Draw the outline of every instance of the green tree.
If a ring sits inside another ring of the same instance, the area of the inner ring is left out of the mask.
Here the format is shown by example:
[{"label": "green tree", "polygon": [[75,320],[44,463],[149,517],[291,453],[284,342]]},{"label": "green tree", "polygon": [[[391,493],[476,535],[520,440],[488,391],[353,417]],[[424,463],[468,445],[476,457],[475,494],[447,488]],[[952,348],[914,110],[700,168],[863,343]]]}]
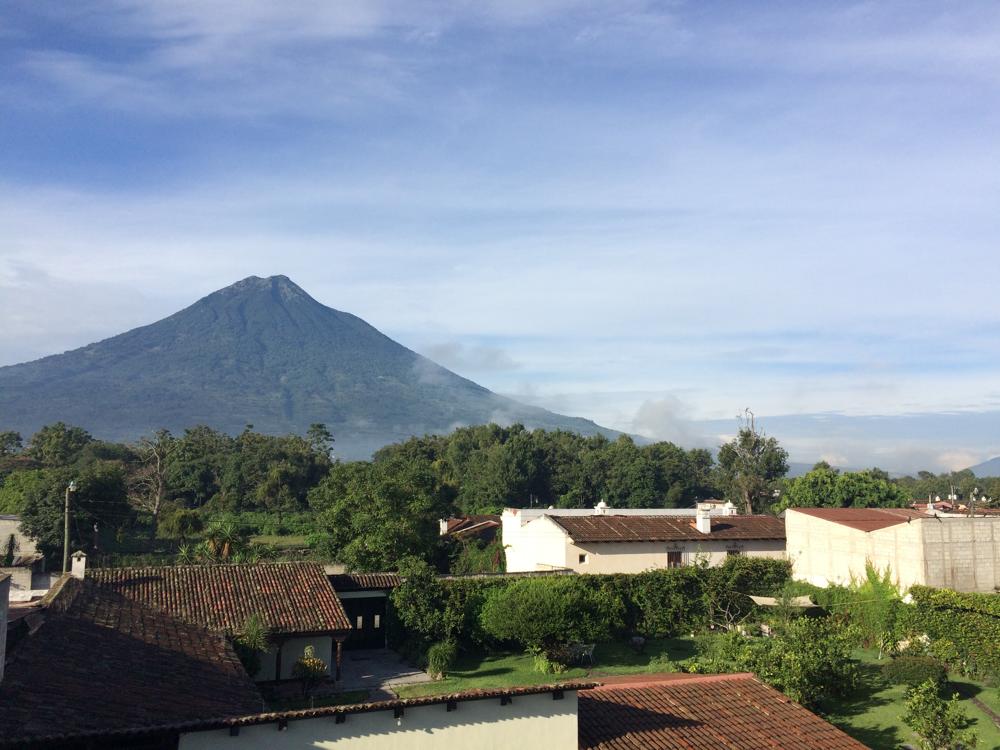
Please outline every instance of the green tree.
[{"label": "green tree", "polygon": [[800,477],[787,481],[778,503],[772,507],[776,513],[790,507],[902,507],[908,503],[909,495],[903,488],[874,471],[846,472],[842,473],[833,468],[819,466]]},{"label": "green tree", "polygon": [[41,551],[52,561],[60,559],[63,545],[64,495],[67,485],[75,479],[77,489],[71,496],[70,531],[70,544],[72,549],[94,550],[94,543],[100,535],[129,527],[135,517],[127,501],[125,469],[119,462],[98,461],[77,471],[65,469],[51,470],[45,473],[43,481],[32,487],[26,495],[21,517],[22,526],[26,533],[36,540]]},{"label": "green tree", "polygon": [[296,662],[293,667],[292,674],[293,678],[299,680],[302,688],[303,695],[308,697],[314,689],[325,681],[328,673],[328,666],[323,660],[316,656],[314,646],[306,645],[303,654]]},{"label": "green tree", "polygon": [[777,482],[788,471],[787,454],[774,437],[767,437],[764,432],[757,429],[753,413],[748,409],[741,420],[737,436],[730,442],[720,447],[718,458],[720,479],[728,498],[741,507],[745,513],[754,513],[769,505]]},{"label": "green tree", "polygon": [[73,462],[84,448],[94,440],[89,433],[79,427],[69,426],[62,422],[58,422],[43,427],[31,437],[26,453],[31,458],[46,466],[53,467],[59,467],[66,466]]},{"label": "green tree", "polygon": [[19,432],[11,431],[0,431],[0,457],[5,456],[12,456],[20,453],[23,448],[22,437]]},{"label": "green tree", "polygon": [[531,652],[542,654],[551,661],[564,663],[565,646],[574,641],[599,641],[608,639],[613,630],[621,626],[624,618],[624,604],[619,597],[607,591],[596,590],[575,577],[520,579],[508,587],[491,591],[481,611],[481,623],[484,630],[497,639],[517,642]]},{"label": "green tree", "polygon": [[255,676],[261,669],[263,656],[269,649],[269,633],[262,615],[256,613],[249,616],[244,622],[240,630],[233,638],[233,646],[236,653],[248,675]]},{"label": "green tree", "polygon": [[393,570],[404,556],[417,556],[429,560],[436,558],[440,545],[437,519],[450,515],[451,506],[442,495],[431,471],[424,465],[395,460],[367,464],[335,466],[329,477],[310,493],[310,504],[317,513],[317,523],[323,534],[321,545],[324,551],[353,570]]},{"label": "green tree", "polygon": [[308,429],[306,439],[311,449],[316,453],[328,459],[332,452],[335,441],[334,436],[324,423],[312,423]]},{"label": "green tree", "polygon": [[954,693],[948,701],[941,697],[939,685],[933,680],[929,679],[908,692],[903,721],[911,728],[916,736],[917,747],[921,750],[959,750],[976,747],[977,739],[974,733],[965,729],[971,723],[960,706],[958,695]]},{"label": "green tree", "polygon": [[13,472],[9,474],[0,481],[0,514],[12,514],[16,515],[21,513],[29,497],[34,496],[49,483],[49,470],[37,469],[28,469]]}]

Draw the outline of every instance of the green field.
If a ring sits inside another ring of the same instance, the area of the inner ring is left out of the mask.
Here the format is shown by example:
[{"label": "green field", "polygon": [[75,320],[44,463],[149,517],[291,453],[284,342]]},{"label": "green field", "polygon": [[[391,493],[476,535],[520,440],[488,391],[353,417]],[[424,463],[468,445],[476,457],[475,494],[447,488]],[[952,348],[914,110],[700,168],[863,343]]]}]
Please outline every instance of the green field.
[{"label": "green field", "polygon": [[[861,684],[854,696],[829,707],[826,718],[874,750],[890,750],[913,741],[913,735],[902,722],[906,687],[901,685],[886,685],[881,678],[880,671],[881,663],[874,651],[857,650],[854,655],[861,663]],[[986,714],[969,699],[975,697],[1000,715],[1000,694],[997,689],[958,675],[951,675],[953,691],[958,692],[962,698],[962,706],[973,721],[973,728],[979,739],[978,750],[1000,750],[1000,730]]]},{"label": "green field", "polygon": [[532,657],[522,653],[493,655],[464,654],[445,679],[437,682],[400,687],[397,691],[400,697],[406,698],[474,689],[519,686],[581,680],[598,680],[602,676],[669,671],[675,670],[671,663],[694,655],[694,646],[691,639],[651,639],[642,653],[637,653],[627,644],[616,642],[598,644],[594,652],[593,666],[575,667],[558,674],[546,674],[535,670]]}]

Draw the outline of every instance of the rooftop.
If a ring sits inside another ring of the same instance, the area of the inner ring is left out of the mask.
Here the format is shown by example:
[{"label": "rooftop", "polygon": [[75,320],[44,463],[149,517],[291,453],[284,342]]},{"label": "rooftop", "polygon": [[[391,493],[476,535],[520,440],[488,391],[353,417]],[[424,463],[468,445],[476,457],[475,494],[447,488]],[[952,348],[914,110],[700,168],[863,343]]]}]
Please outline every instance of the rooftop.
[{"label": "rooftop", "polygon": [[647,675],[607,680],[601,687],[579,692],[579,750],[682,750],[761,750],[864,750],[865,746],[748,673],[723,675]]},{"label": "rooftop", "polygon": [[[166,615],[87,580],[82,581],[66,576],[44,601],[41,624],[14,647],[0,691],[0,738],[21,747],[30,737],[56,740],[81,733],[141,727],[168,722],[244,714],[261,710],[261,696],[223,636]],[[58,689],[53,689],[54,677],[58,675]]]},{"label": "rooftop", "polygon": [[931,518],[927,513],[907,508],[790,508],[789,512],[799,513],[839,524],[865,532],[873,531],[903,523],[908,523],[916,519],[926,519]]},{"label": "rooftop", "polygon": [[108,569],[89,569],[86,578],[113,592],[184,621],[224,633],[237,633],[251,615],[261,614],[270,632],[280,634],[348,631],[350,623],[320,564],[306,562],[236,564]]},{"label": "rooftop", "polygon": [[649,516],[589,515],[585,516],[552,516],[551,520],[564,529],[575,543],[600,542],[639,542],[720,539],[718,540],[785,539],[785,528],[783,519],[770,516],[712,516],[710,532],[706,534],[698,531],[690,517]]}]

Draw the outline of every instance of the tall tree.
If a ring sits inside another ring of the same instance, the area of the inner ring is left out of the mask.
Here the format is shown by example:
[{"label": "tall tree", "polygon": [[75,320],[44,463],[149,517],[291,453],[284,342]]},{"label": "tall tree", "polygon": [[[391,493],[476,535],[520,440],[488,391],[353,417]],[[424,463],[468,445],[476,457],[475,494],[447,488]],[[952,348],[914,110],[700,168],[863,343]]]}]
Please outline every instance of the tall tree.
[{"label": "tall tree", "polygon": [[62,422],[58,422],[43,427],[31,437],[27,450],[28,455],[33,459],[47,466],[55,467],[68,465],[74,461],[85,447],[94,440],[86,430],[79,427],[69,426]]},{"label": "tall tree", "polygon": [[178,442],[167,429],[160,429],[151,437],[144,437],[138,442],[137,450],[141,460],[141,467],[130,477],[129,498],[134,506],[149,513],[152,518],[152,534],[155,535],[160,512],[167,498],[168,488],[167,484],[168,462],[171,455],[176,449]]},{"label": "tall tree", "polygon": [[740,425],[737,436],[730,442],[720,447],[718,458],[720,477],[728,498],[738,504],[745,513],[753,513],[769,505],[776,482],[788,472],[787,453],[773,437],[769,437],[756,426],[754,414],[748,408],[739,421]]}]

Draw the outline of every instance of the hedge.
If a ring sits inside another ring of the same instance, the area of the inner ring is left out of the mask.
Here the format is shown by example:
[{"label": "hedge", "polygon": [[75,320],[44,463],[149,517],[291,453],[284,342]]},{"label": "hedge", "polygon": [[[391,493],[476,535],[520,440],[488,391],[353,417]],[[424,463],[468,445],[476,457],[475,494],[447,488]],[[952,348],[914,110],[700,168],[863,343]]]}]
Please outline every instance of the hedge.
[{"label": "hedge", "polygon": [[[779,593],[791,576],[788,561],[740,556],[728,558],[721,566],[695,565],[672,569],[660,569],[637,574],[572,576],[579,585],[589,588],[601,596],[621,601],[625,608],[610,627],[617,635],[640,634],[647,637],[669,637],[738,619],[750,613],[754,607],[748,595],[773,595]],[[390,635],[394,646],[410,654],[424,653],[432,643],[443,640],[455,641],[460,647],[491,650],[512,645],[497,640],[483,629],[481,619],[482,609],[491,591],[513,585],[519,578],[501,576],[488,578],[452,579],[434,579],[424,571],[418,575],[411,575],[391,595],[397,623]],[[536,579],[554,587],[562,576],[545,576]]]},{"label": "hedge", "polygon": [[994,682],[1000,680],[1000,594],[961,593],[946,589],[938,589],[921,586],[912,586],[909,591],[913,599],[913,605],[905,608],[901,614],[907,630],[915,634],[926,634],[933,641],[938,639],[951,641],[959,662],[949,665],[970,676],[986,678]]}]

